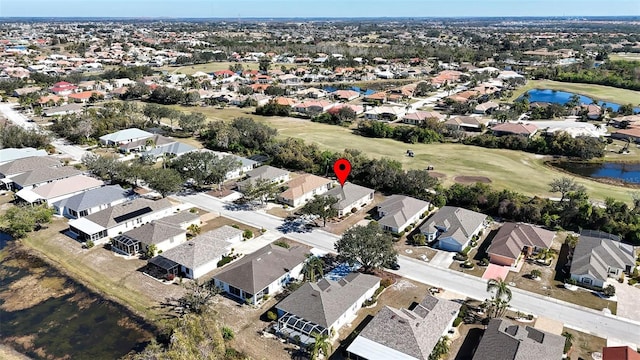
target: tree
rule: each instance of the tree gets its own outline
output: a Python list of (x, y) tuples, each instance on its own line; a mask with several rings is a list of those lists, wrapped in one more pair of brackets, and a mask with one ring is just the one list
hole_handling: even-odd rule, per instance
[(530, 272), (531, 278), (536, 279), (538, 279), (541, 275), (541, 271), (537, 269), (534, 269)]
[(125, 93), (120, 97), (124, 100), (133, 99), (139, 99), (150, 94), (151, 91), (149, 86), (141, 82), (137, 82), (136, 84), (130, 85)]
[(540, 249), (540, 250), (536, 256), (537, 259), (541, 260), (546, 264), (548, 265), (555, 256), (555, 254), (553, 250), (546, 248), (545, 248)]
[(189, 114), (182, 114), (178, 121), (179, 126), (185, 131), (195, 133), (199, 131), (203, 128), (206, 121), (206, 116), (202, 113), (197, 112), (193, 112)]
[(564, 354), (568, 353), (571, 348), (573, 344), (574, 336), (573, 334), (566, 331), (562, 333), (562, 336), (565, 337), (565, 343), (563, 352)]
[(161, 168), (162, 169), (157, 169), (148, 173), (149, 174), (145, 180), (149, 186), (149, 187), (158, 192), (164, 197), (169, 194), (177, 191), (181, 188), (184, 181), (181, 176), (177, 171), (173, 169), (169, 169)]
[(21, 205), (10, 207), (5, 214), (0, 217), (0, 227), (9, 234), (12, 238), (17, 239), (23, 238), (28, 233), (33, 231), (44, 224), (50, 222), (53, 214), (53, 209), (49, 208), (46, 204), (36, 206), (28, 205)]
[(158, 250), (156, 245), (155, 244), (151, 244), (147, 246), (145, 253), (146, 258), (150, 259), (156, 256), (156, 254)]
[(300, 211), (304, 214), (311, 215), (316, 215), (323, 219), (323, 226), (326, 226), (326, 220), (329, 218), (334, 217), (338, 215), (338, 210), (334, 207), (338, 200), (336, 197), (330, 196), (320, 196), (316, 195), (313, 199), (306, 203)]
[(497, 278), (495, 279), (490, 279), (487, 284), (487, 292), (493, 293), (492, 298), (504, 300), (508, 302), (512, 300), (512, 294), (511, 290), (506, 282), (501, 279)]
[(376, 222), (371, 222), (365, 226), (355, 226), (349, 229), (343, 234), (342, 238), (335, 243), (335, 248), (339, 255), (350, 264), (360, 263), (366, 271), (370, 272), (385, 265), (397, 262), (397, 253), (393, 248), (392, 236), (383, 231)]
[(166, 107), (151, 103), (145, 105), (143, 109), (143, 114), (149, 118), (152, 122), (156, 123), (160, 123), (160, 119), (169, 117), (171, 109)]
[(450, 351), (448, 340), (449, 341), (448, 337), (445, 336), (439, 339), (439, 340), (434, 347), (428, 359), (431, 360), (439, 360)]
[(346, 122), (350, 122), (356, 119), (356, 113), (352, 108), (347, 106), (342, 106), (338, 111), (335, 116), (339, 122), (340, 124)]
[(186, 92), (183, 96), (182, 103), (185, 105), (193, 105), (199, 101), (200, 100), (200, 96), (198, 92), (194, 91)]
[(254, 181), (249, 181), (244, 190), (243, 200), (250, 203), (258, 199), (262, 205), (268, 200), (276, 197), (279, 192), (279, 187), (277, 183), (273, 182), (269, 179), (259, 178)]
[(270, 59), (266, 57), (262, 57), (259, 61), (259, 71), (266, 74), (268, 71), (271, 65), (271, 61)]
[(307, 259), (303, 267), (302, 271), (305, 281), (314, 282), (316, 281), (316, 276), (322, 277), (324, 273), (324, 263), (321, 258), (312, 255), (307, 257)]
[(198, 187), (214, 183), (220, 183), (224, 181), (227, 173), (239, 167), (241, 163), (231, 156), (224, 156), (219, 158), (217, 154), (210, 152), (192, 152), (183, 155), (171, 162), (171, 167), (175, 169), (187, 179), (193, 179)]
[(187, 227), (187, 231), (192, 235), (195, 236), (199, 234), (200, 234), (201, 230), (200, 226), (199, 226), (196, 224), (192, 224)]
[(550, 184), (550, 192), (557, 193), (557, 192), (561, 193), (561, 197), (560, 202), (562, 205), (568, 193), (577, 191), (585, 189), (582, 185), (576, 183), (573, 179), (567, 177), (563, 177), (559, 179), (554, 179)]
[(310, 354), (310, 359), (315, 360), (319, 359), (320, 354), (322, 354), (324, 358), (328, 358), (332, 350), (332, 346), (328, 335), (324, 334), (319, 334), (315, 333), (314, 336), (314, 342), (308, 345), (308, 350)]
[(614, 286), (610, 284), (603, 289), (603, 294), (608, 297), (611, 297), (615, 295), (616, 290)]

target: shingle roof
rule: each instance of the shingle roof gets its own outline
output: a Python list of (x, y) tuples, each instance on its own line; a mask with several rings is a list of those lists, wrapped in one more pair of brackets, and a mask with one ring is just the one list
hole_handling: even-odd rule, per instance
[(337, 282), (332, 280), (322, 279), (316, 283), (306, 283), (282, 301), (276, 307), (279, 309), (307, 320), (327, 328), (333, 324), (338, 319), (361, 297), (369, 290), (379, 284), (380, 279), (374, 276), (360, 273), (351, 273)]
[(192, 222), (200, 218), (200, 215), (186, 211), (183, 211), (161, 219), (155, 221), (162, 222), (168, 224), (176, 226), (181, 226), (187, 223)]
[(30, 192), (36, 195), (41, 199), (50, 199), (80, 191), (91, 189), (104, 185), (103, 181), (83, 175), (79, 175), (55, 181), (29, 190), (23, 189), (15, 194), (20, 197), (21, 193)]
[(25, 187), (55, 180), (62, 179), (81, 174), (82, 172), (72, 167), (66, 166), (60, 166), (62, 167), (44, 168), (40, 168), (25, 172), (12, 178), (13, 182), (21, 187)]
[(120, 145), (119, 148), (127, 150), (146, 146), (147, 141), (153, 141), (154, 146), (161, 146), (177, 142), (175, 139), (167, 137), (157, 134), (148, 137), (143, 139), (133, 141), (126, 144)]
[(197, 148), (187, 144), (179, 142), (172, 142), (174, 143), (167, 144), (150, 150), (144, 153), (144, 155), (151, 155), (160, 156), (166, 153), (167, 154), (176, 155), (180, 155), (196, 150)]
[(332, 196), (338, 199), (338, 201), (334, 206), (336, 209), (343, 210), (352, 205), (353, 203), (374, 192), (375, 190), (347, 182), (342, 186), (337, 186), (329, 190), (324, 196)]
[(238, 183), (238, 185), (243, 186), (247, 185), (254, 182), (259, 179), (264, 179), (272, 181), (275, 179), (288, 175), (289, 171), (266, 165), (264, 165), (249, 171), (246, 173), (249, 178)]
[(511, 123), (504, 123), (493, 126), (491, 129), (492, 131), (505, 133), (518, 134), (532, 134), (537, 131), (537, 127), (531, 124)]
[(588, 236), (581, 235), (573, 253), (573, 259), (571, 265), (570, 273), (578, 275), (588, 274), (598, 279), (605, 281), (608, 277), (608, 268), (611, 267), (624, 269), (627, 266), (635, 266), (635, 260), (633, 246), (602, 237)]
[[(382, 308), (362, 331), (359, 336), (370, 340), (385, 347), (390, 348), (418, 359), (427, 360), (434, 347), (451, 322), (457, 315), (461, 305), (451, 301), (427, 295), (413, 311), (405, 309), (397, 309), (386, 306)], [(364, 352), (374, 351), (378, 349), (368, 348)], [(351, 347), (347, 350), (352, 352)], [(360, 356), (366, 357), (364, 353)], [(354, 343), (358, 342), (357, 338)]]
[(214, 278), (229, 284), (244, 291), (254, 294), (260, 291), (295, 267), (304, 262), (307, 254), (311, 248), (301, 245), (292, 247), (288, 249), (276, 245), (270, 244), (253, 253), (242, 258), (215, 276)]
[(538, 330), (528, 326), (519, 326), (514, 324), (507, 320), (501, 319), (492, 319), (490, 322), (474, 355), (473, 360), (528, 360), (561, 359), (565, 341), (564, 337)]
[(89, 190), (87, 191), (62, 200), (54, 204), (56, 207), (64, 207), (79, 212), (97, 206), (104, 204), (108, 204), (121, 199), (125, 199), (131, 195), (131, 191), (123, 189), (118, 185), (111, 185), (95, 189)]
[(227, 239), (220, 236), (222, 234), (214, 230), (200, 235), (185, 243), (179, 245), (162, 253), (160, 256), (191, 269), (195, 269), (212, 261), (228, 253), (231, 245), (226, 241)]
[(378, 222), (382, 225), (384, 225), (395, 228), (402, 226), (413, 216), (417, 213), (424, 211), (428, 208), (429, 204), (428, 202), (402, 195), (393, 195), (389, 197), (382, 203), (378, 205), (378, 212), (381, 212), (385, 214)]
[(543, 229), (529, 224), (513, 223), (506, 223), (498, 230), (486, 252), (490, 254), (494, 254), (512, 259), (517, 259), (525, 246), (540, 248), (550, 248), (555, 236), (555, 232)]
[(172, 225), (157, 221), (153, 221), (126, 232), (118, 236), (123, 236), (140, 241), (140, 242), (148, 245), (153, 244), (158, 244), (170, 238), (186, 233), (186, 230), (180, 228)]
[(332, 181), (328, 179), (313, 175), (309, 174), (303, 174), (291, 180), (287, 183), (288, 189), (280, 194), (280, 197), (287, 199), (295, 199), (300, 197), (305, 194), (310, 192), (313, 190), (321, 187), (331, 183)]
[(473, 233), (485, 220), (487, 215), (458, 207), (444, 206), (433, 215), (420, 227), (420, 231), (424, 233), (433, 233), (440, 229), (445, 230), (438, 237), (450, 237), (460, 244), (465, 244)]
[(161, 199), (156, 201), (142, 198), (138, 198), (131, 201), (111, 207), (89, 215), (83, 218), (92, 222), (105, 228), (110, 228), (118, 224), (136, 217), (166, 209), (171, 207), (172, 205), (168, 199)]
[(37, 169), (42, 168), (48, 168), (62, 165), (58, 159), (52, 157), (46, 156), (31, 156), (29, 157), (21, 158), (5, 164), (0, 165), (0, 176), (5, 177), (18, 174)]

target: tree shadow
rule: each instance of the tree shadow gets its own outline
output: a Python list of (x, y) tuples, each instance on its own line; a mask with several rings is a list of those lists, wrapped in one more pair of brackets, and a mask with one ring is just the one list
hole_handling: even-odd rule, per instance
[(489, 232), (484, 240), (478, 249), (473, 259), (473, 260), (477, 261), (481, 261), (482, 259), (487, 258), (488, 260), (489, 254), (488, 256), (487, 250), (494, 238), (498, 231), (498, 229), (494, 229)]

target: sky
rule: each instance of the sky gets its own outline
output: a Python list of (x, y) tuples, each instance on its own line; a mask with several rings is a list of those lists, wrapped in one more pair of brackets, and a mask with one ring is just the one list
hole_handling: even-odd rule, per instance
[(250, 18), (254, 17), (267, 18), (290, 17), (453, 17), (508, 16), (611, 16), (640, 15), (640, 0), (451, 0), (206, 0), (0, 0), (0, 17), (87, 17), (198, 18)]

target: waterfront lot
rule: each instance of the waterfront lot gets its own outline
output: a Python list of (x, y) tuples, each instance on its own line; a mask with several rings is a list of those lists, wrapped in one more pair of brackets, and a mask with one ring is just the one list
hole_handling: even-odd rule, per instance
[(636, 91), (606, 86), (590, 84), (576, 83), (560, 82), (548, 80), (529, 80), (527, 84), (517, 89), (507, 101), (513, 101), (529, 90), (534, 89), (546, 89), (571, 92), (590, 97), (596, 100), (606, 101), (621, 104), (631, 103), (637, 105), (640, 98), (640, 92)]

